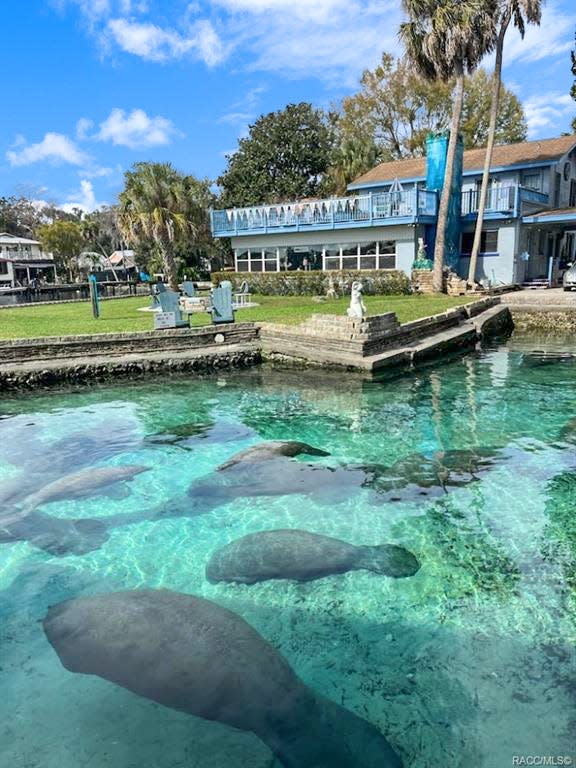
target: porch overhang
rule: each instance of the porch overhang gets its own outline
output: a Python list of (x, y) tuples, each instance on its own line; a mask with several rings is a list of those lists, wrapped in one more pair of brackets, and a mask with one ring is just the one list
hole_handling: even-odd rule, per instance
[(547, 224), (566, 225), (574, 224), (576, 228), (576, 207), (570, 208), (543, 211), (522, 217), (522, 223), (527, 225), (534, 224), (542, 226)]

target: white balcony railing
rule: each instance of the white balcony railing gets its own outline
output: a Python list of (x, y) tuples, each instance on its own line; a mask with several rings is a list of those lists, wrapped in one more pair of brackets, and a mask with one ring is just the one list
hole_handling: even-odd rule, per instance
[(405, 219), (414, 220), (421, 216), (435, 217), (437, 209), (437, 193), (426, 190), (413, 189), (408, 191), (390, 192), (339, 198), (212, 211), (212, 231), (215, 236), (229, 236), (239, 234), (266, 232), (278, 230), (307, 230), (333, 228), (343, 228), (358, 225), (380, 225), (395, 219)]

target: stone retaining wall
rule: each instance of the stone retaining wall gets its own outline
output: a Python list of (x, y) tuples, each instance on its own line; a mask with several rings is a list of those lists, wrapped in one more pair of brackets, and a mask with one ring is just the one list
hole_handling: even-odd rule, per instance
[(214, 326), (128, 333), (83, 335), (0, 341), (0, 363), (51, 360), (55, 358), (85, 358), (106, 356), (115, 357), (137, 353), (159, 353), (185, 351), (221, 344), (244, 344), (256, 341), (259, 331), (254, 323), (233, 323)]
[(511, 311), (515, 326), (519, 331), (536, 331), (557, 333), (576, 332), (576, 312), (572, 310), (568, 310), (561, 308), (540, 310), (536, 308), (527, 309), (526, 307), (521, 307), (517, 308), (511, 303), (509, 307)]
[(340, 354), (347, 358), (365, 358), (409, 344), (413, 344), (419, 340), (457, 327), (465, 321), (484, 312), (500, 303), (499, 298), (486, 298), (479, 301), (432, 316), (400, 325), (394, 313), (389, 313), (361, 319), (353, 319), (343, 316), (316, 314), (298, 326), (290, 326), (268, 323), (261, 324), (261, 340), (265, 352), (289, 355), (293, 352), (299, 359), (309, 353), (312, 359), (319, 358), (320, 351), (334, 355)]
[(249, 349), (242, 350), (232, 348), (219, 352), (212, 352), (194, 356), (185, 356), (150, 359), (92, 360), (83, 360), (72, 366), (66, 364), (32, 368), (25, 366), (4, 369), (0, 368), (0, 391), (20, 390), (46, 388), (62, 385), (81, 385), (105, 382), (119, 378), (135, 379), (156, 375), (168, 376), (178, 374), (205, 374), (227, 369), (248, 367), (261, 363), (261, 356), (259, 350)]

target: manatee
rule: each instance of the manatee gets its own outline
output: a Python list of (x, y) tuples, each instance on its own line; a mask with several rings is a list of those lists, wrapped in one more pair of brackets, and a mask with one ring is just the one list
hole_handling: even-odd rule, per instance
[(0, 521), (0, 543), (11, 543), (19, 541), (26, 541), (37, 548), (58, 556), (69, 554), (81, 555), (99, 548), (109, 537), (107, 524), (104, 520), (92, 519), (80, 519), (76, 520), (56, 518), (37, 511), (33, 511), (25, 515), (17, 515)]
[(313, 691), (302, 682), (279, 653), (238, 615), (208, 600), (164, 590), (137, 590), (83, 597), (60, 603), (50, 608), (43, 622), (44, 632), (67, 671), (100, 676), (143, 697), (170, 708), (256, 734), (272, 751), (286, 768), (401, 768), (402, 762), (383, 735), (370, 723)]
[(293, 457), (304, 454), (318, 456), (330, 456), (328, 452), (314, 447), (302, 442), (294, 441), (268, 441), (251, 447), (236, 454), (216, 469), (219, 471), (226, 470), (240, 463), (250, 463), (259, 462), (282, 456), (287, 457)]
[(382, 575), (398, 578), (412, 576), (418, 571), (420, 566), (415, 556), (403, 547), (389, 544), (374, 546), (356, 546), (338, 539), (302, 530), (290, 529), (265, 531), (247, 535), (217, 550), (212, 556), (206, 568), (206, 575), (210, 582), (235, 582), (249, 584), (272, 579), (292, 579), (298, 581), (308, 581), (353, 570), (366, 569)]
[(150, 469), (146, 467), (125, 465), (113, 467), (100, 467), (82, 470), (74, 474), (68, 475), (46, 485), (34, 494), (26, 498), (24, 502), (24, 510), (29, 511), (33, 510), (40, 506), (55, 501), (81, 499), (106, 493), (114, 484), (131, 481), (135, 476)]
[(449, 489), (461, 487), (479, 479), (480, 475), (494, 466), (498, 451), (494, 449), (456, 450), (439, 451), (430, 456), (419, 453), (411, 454), (399, 460), (389, 467), (376, 464), (358, 466), (366, 472), (365, 487), (370, 488), (389, 500), (410, 500), (419, 496), (442, 493), (447, 493)]

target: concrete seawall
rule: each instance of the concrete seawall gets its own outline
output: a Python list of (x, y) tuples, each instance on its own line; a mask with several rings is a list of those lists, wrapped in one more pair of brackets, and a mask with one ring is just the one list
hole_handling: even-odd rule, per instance
[(499, 304), (499, 299), (489, 298), (433, 316), (401, 325), (393, 313), (358, 319), (332, 315), (314, 315), (300, 325), (292, 326), (264, 323), (242, 323), (187, 329), (133, 333), (54, 337), (0, 341), (0, 391), (23, 390), (106, 381), (116, 378), (135, 378), (151, 375), (192, 374), (257, 365), (264, 359), (289, 361), (297, 364), (326, 366), (370, 373), (389, 368), (408, 368), (444, 355), (471, 349), (481, 340), (511, 331), (512, 323), (509, 309)]
[(409, 367), (447, 353), (473, 348), (481, 339), (509, 332), (513, 327), (510, 313), (507, 307), (501, 306), (499, 298), (489, 298), (430, 317), (400, 325), (393, 313), (358, 320), (340, 316), (315, 315), (298, 326), (261, 323), (260, 340), (264, 357), (311, 364), (330, 365), (373, 372), (392, 367)]

